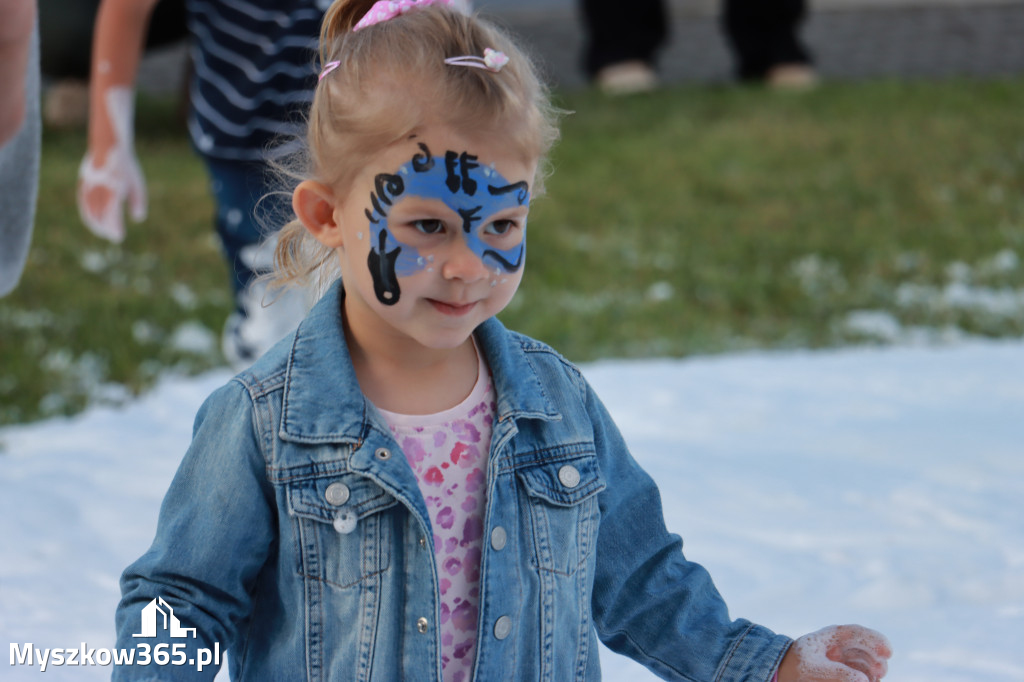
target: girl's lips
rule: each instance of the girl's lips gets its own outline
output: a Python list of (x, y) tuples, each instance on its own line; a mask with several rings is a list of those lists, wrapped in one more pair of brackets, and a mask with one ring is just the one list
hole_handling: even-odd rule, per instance
[(459, 316), (467, 314), (476, 306), (476, 302), (472, 302), (464, 304), (453, 304), (433, 299), (428, 299), (435, 309), (443, 314), (453, 316)]

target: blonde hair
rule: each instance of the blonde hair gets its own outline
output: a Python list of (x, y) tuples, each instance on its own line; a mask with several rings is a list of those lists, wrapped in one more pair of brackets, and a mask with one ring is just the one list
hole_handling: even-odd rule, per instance
[[(353, 27), (373, 4), (373, 0), (335, 0), (324, 16), (320, 38), (320, 64), (341, 63), (320, 80), (310, 111), (298, 178), (310, 178), (333, 188), (336, 194), (344, 194), (356, 175), (377, 153), (426, 125), (439, 123), (460, 130), (499, 136), (507, 142), (509, 151), (528, 161), (537, 160), (539, 170), (533, 185), (533, 196), (542, 193), (545, 157), (558, 136), (556, 111), (531, 59), (502, 31), (481, 18), (465, 15), (441, 5), (421, 7), (387, 21), (354, 31)], [(339, 275), (333, 251), (317, 243), (296, 219), (280, 230), (275, 255), (275, 284), (281, 286), (314, 284), (321, 291)], [(445, 58), (482, 54), (487, 47), (506, 53), (510, 61), (497, 73), (481, 69), (446, 65)]]

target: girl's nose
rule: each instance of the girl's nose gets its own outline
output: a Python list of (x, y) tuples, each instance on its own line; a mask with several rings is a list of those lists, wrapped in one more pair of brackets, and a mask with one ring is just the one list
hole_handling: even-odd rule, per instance
[(440, 270), (442, 277), (447, 280), (460, 280), (467, 283), (473, 283), (487, 277), (489, 273), (481, 258), (466, 244), (465, 240), (459, 239), (450, 247)]

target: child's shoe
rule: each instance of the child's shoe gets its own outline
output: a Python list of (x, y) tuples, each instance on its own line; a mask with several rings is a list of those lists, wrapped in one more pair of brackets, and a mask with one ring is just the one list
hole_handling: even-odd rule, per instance
[(653, 91), (657, 86), (658, 82), (656, 74), (650, 65), (641, 60), (632, 60), (609, 65), (601, 69), (595, 76), (595, 83), (602, 92), (608, 95), (627, 95)]
[(239, 294), (238, 299), (239, 308), (227, 318), (222, 337), (222, 350), (226, 360), (237, 371), (248, 367), (272, 346), (296, 328), (309, 308), (305, 292), (293, 289), (268, 290), (267, 283), (257, 280)]
[(812, 89), (818, 84), (818, 78), (814, 69), (806, 64), (794, 63), (792, 64), (780, 64), (771, 68), (765, 76), (765, 84), (772, 89), (784, 91), (803, 91)]

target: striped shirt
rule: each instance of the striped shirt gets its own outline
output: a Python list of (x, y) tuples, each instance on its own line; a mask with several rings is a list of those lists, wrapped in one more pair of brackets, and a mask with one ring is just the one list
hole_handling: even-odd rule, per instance
[(203, 155), (224, 160), (260, 160), (265, 158), (269, 146), (302, 134), (304, 117), (312, 98), (317, 76), (316, 51), (321, 20), (330, 0), (186, 0), (188, 27), (193, 39), (191, 51), (193, 71), (190, 87), (191, 110), (188, 125), (193, 143)]

